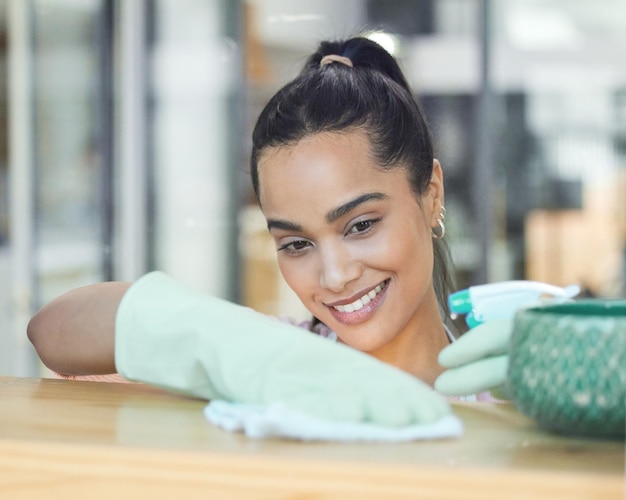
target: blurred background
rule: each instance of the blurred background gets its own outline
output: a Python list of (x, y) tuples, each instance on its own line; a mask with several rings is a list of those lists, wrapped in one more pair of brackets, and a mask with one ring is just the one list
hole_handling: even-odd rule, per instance
[(284, 83), (295, 76), (318, 41), (368, 32), (398, 57), (430, 120), (446, 181), (447, 236), (456, 266), (459, 287), (509, 279), (535, 279), (559, 285), (579, 283), (590, 296), (625, 297), (626, 247), (626, 3), (622, 0), (211, 0), (0, 0), (0, 374), (38, 376), (42, 369), (24, 334), (29, 317), (43, 304), (71, 288), (105, 280), (133, 280), (149, 270), (161, 269), (200, 291), (218, 295), (272, 314), (306, 317), (306, 313), (283, 283), (275, 266), (275, 250), (250, 189), (247, 165), (252, 125), (265, 102)]

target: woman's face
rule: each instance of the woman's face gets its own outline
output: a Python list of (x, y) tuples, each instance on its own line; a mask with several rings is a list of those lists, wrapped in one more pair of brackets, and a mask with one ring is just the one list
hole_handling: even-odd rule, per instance
[(430, 185), (419, 199), (411, 188), (404, 168), (381, 171), (370, 153), (369, 143), (363, 131), (347, 133), (324, 133), (305, 138), (294, 146), (269, 148), (262, 156), (259, 163), (260, 203), (278, 252), (279, 267), (286, 281), (310, 312), (336, 332), (340, 340), (357, 349), (374, 354), (383, 347), (415, 334), (423, 322), (430, 326), (439, 314), (432, 284), (433, 254), (431, 227), (436, 226), (443, 201), (443, 183), (440, 165), (436, 162)]

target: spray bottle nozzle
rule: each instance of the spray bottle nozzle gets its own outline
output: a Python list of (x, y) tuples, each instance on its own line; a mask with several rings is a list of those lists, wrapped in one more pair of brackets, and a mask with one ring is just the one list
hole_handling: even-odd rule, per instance
[(465, 289), (460, 291), (450, 294), (448, 300), (449, 308), (452, 313), (461, 314), (466, 314), (472, 311), (472, 303), (469, 289)]

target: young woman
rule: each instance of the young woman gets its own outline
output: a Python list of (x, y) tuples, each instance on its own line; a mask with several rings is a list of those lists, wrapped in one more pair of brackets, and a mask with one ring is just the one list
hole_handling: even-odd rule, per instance
[(434, 158), (430, 133), (424, 116), (394, 58), (376, 44), (362, 37), (343, 42), (322, 44), (308, 60), (300, 76), (280, 90), (265, 107), (254, 130), (251, 169), (253, 185), (278, 251), (278, 263), (285, 280), (316, 319), (331, 329), (342, 342), (415, 375), (431, 385), (441, 370), (436, 355), (450, 340), (442, 320), (450, 280), (442, 238), (444, 234), (444, 190), (442, 168)]
[[(276, 246), (279, 266), (283, 277), (314, 317), (308, 329), (413, 375), (431, 387), (443, 369), (438, 362), (438, 353), (454, 339), (444, 323), (450, 280), (443, 238), (445, 234), (444, 184), (441, 164), (435, 159), (428, 124), (395, 59), (379, 46), (364, 37), (338, 42), (323, 42), (307, 61), (300, 75), (275, 94), (262, 112), (254, 129), (251, 162), (252, 183)], [(103, 283), (71, 291), (50, 303), (32, 318), (27, 332), (43, 361), (55, 372), (70, 375), (115, 373), (121, 355), (115, 343), (116, 328), (121, 329), (118, 309), (131, 285), (127, 283)], [(147, 346), (151, 343), (148, 330), (143, 340)], [(239, 345), (239, 350), (256, 349), (250, 345)], [(228, 320), (220, 322), (221, 328), (229, 330)], [(252, 342), (264, 342), (258, 336)]]

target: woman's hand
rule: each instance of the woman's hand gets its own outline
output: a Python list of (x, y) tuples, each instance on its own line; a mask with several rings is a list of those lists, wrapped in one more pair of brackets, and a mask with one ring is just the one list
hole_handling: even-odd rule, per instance
[(503, 396), (502, 387), (507, 380), (508, 360), (508, 346), (513, 326), (513, 320), (493, 320), (473, 328), (463, 335), (459, 339), (442, 350), (439, 355), (439, 363), (448, 369), (435, 380), (435, 388), (439, 393), (450, 396), (468, 395), (496, 389), (499, 397)]
[(285, 408), (327, 420), (349, 422), (369, 422), (390, 426), (399, 426), (434, 422), (451, 413), (448, 403), (423, 382), (400, 370), (344, 345), (331, 342), (316, 335), (244, 307), (191, 291), (162, 273), (150, 273), (133, 285), (122, 300), (117, 318), (115, 354), (117, 369), (125, 377), (205, 399), (217, 399), (252, 404), (281, 403)]

